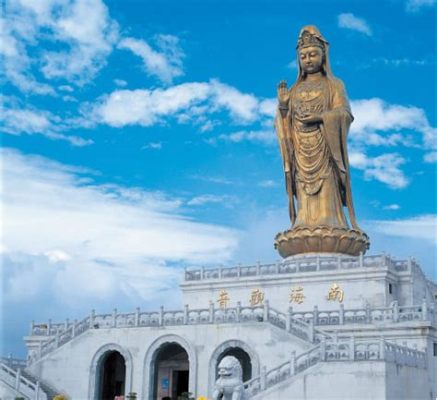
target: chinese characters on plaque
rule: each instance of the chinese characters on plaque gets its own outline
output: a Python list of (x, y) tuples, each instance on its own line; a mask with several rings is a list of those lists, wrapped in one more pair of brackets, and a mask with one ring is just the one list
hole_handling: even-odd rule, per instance
[(220, 308), (224, 309), (227, 307), (228, 303), (230, 300), (230, 298), (227, 291), (225, 290), (221, 290), (219, 294), (219, 296), (217, 302), (218, 303)]
[[(290, 289), (289, 298), (289, 303), (293, 303), (300, 304), (304, 303), (306, 297), (304, 293), (304, 288), (301, 286), (295, 286)], [(337, 301), (342, 303), (344, 299), (344, 291), (337, 283), (333, 283), (330, 287), (326, 299), (329, 301)], [(250, 305), (253, 306), (260, 305), (264, 304), (265, 296), (264, 292), (259, 289), (252, 289), (249, 300)], [(220, 308), (226, 309), (231, 299), (227, 291), (224, 289), (219, 292), (217, 302)]]
[(253, 306), (263, 304), (264, 300), (264, 293), (259, 289), (253, 289), (251, 293), (250, 302), (251, 306)]
[(342, 290), (338, 284), (334, 283), (330, 288), (328, 293), (327, 300), (330, 301), (339, 301), (340, 303), (343, 302), (344, 296), (344, 290)]
[(289, 302), (292, 303), (302, 304), (303, 303), (305, 298), (304, 291), (303, 287), (299, 286), (295, 286), (297, 287), (292, 288), (289, 296)]

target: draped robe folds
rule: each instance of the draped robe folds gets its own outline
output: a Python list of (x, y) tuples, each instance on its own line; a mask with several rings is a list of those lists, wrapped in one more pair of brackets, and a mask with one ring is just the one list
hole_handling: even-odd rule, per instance
[[(298, 81), (290, 90), (290, 99), (287, 109), (279, 109), (276, 117), (275, 124), (280, 146), (283, 161), (287, 192), (289, 197), (289, 208), (291, 221), (294, 227), (305, 227), (327, 226), (348, 228), (343, 210), (343, 206), (347, 207), (352, 228), (359, 229), (356, 223), (351, 194), (347, 148), (347, 136), (350, 125), (353, 119), (342, 81), (332, 77), (323, 77), (324, 80), (322, 122), (311, 134), (313, 138), (309, 139), (308, 133), (302, 130), (302, 125), (294, 118), (296, 105), (295, 98), (296, 92), (303, 80)], [(311, 170), (303, 166), (315, 164)], [(308, 149), (313, 152), (310, 157), (308, 153)], [(295, 197), (297, 201), (297, 211), (295, 205)], [(308, 183), (308, 175), (312, 183)]]

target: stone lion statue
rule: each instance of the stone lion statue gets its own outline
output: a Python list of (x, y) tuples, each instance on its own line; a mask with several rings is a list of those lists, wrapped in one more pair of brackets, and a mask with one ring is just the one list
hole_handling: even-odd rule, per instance
[(242, 368), (238, 359), (233, 356), (225, 356), (220, 362), (218, 366), (218, 373), (219, 377), (216, 381), (212, 399), (215, 400), (246, 400), (242, 377)]

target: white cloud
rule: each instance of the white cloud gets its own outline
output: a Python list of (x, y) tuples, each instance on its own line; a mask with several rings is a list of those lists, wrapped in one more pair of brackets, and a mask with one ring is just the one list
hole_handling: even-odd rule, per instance
[(119, 79), (114, 79), (114, 81), (115, 85), (119, 87), (123, 87), (127, 86), (127, 82), (125, 80)]
[(52, 301), (70, 305), (86, 305), (89, 299), (108, 299), (122, 291), (129, 297), (135, 292), (136, 299), (151, 301), (169, 286), (175, 287), (180, 271), (169, 266), (175, 263), (194, 264), (226, 261), (231, 255), (237, 242), (237, 232), (231, 229), (219, 226), (200, 223), (184, 217), (179, 210), (181, 202), (159, 193), (153, 193), (111, 185), (99, 185), (94, 183), (86, 170), (66, 166), (37, 156), (27, 156), (12, 150), (2, 150), (1, 174), (3, 178), (2, 196), (3, 212), (2, 240), (7, 267), (3, 272), (6, 282), (4, 297), (5, 301), (37, 301), (40, 294), (49, 293)]
[(433, 151), (433, 152), (428, 153), (424, 155), (424, 161), (428, 163), (437, 163), (437, 151)]
[(19, 104), (14, 104), (14, 100), (0, 95), (0, 127), (3, 132), (14, 135), (27, 134), (31, 135), (36, 134), (40, 134), (50, 139), (67, 141), (74, 146), (84, 146), (94, 143), (91, 140), (72, 135), (67, 135), (61, 132), (63, 128), (60, 118), (47, 111), (30, 108), (20, 108)]
[(357, 31), (369, 36), (372, 36), (372, 31), (370, 27), (366, 21), (362, 18), (357, 17), (351, 13), (343, 13), (338, 16), (338, 27)]
[(222, 83), (216, 80), (208, 82), (190, 82), (169, 87), (164, 89), (160, 88), (152, 90), (145, 89), (131, 90), (117, 90), (104, 97), (96, 104), (92, 110), (94, 121), (117, 127), (136, 124), (144, 126), (151, 126), (172, 117), (182, 124), (192, 121), (203, 126), (212, 114), (227, 111), (236, 123), (245, 124), (253, 123), (260, 118), (264, 118), (272, 114), (272, 103), (270, 99), (261, 100), (251, 94), (243, 93), (231, 86)]
[(214, 145), (217, 141), (222, 141), (235, 143), (239, 143), (245, 141), (253, 142), (257, 143), (261, 143), (265, 145), (275, 145), (277, 142), (276, 135), (272, 129), (270, 130), (261, 130), (239, 131), (228, 134), (221, 134), (216, 137), (218, 138), (213, 138), (207, 141)]
[(410, 12), (415, 12), (419, 11), (424, 8), (432, 7), (437, 4), (437, 0), (407, 0), (405, 4), (406, 6), (406, 10)]
[(162, 149), (163, 142), (150, 142), (144, 145), (143, 145), (141, 149), (151, 149), (158, 150)]
[(238, 200), (233, 196), (226, 195), (222, 195), (204, 194), (206, 195), (202, 195), (194, 197), (186, 203), (188, 204), (186, 205), (193, 206), (201, 206), (207, 204), (222, 204), (226, 206), (233, 205)]
[(406, 187), (409, 183), (408, 179), (400, 168), (405, 162), (404, 158), (398, 154), (394, 153), (384, 154), (374, 157), (367, 157), (364, 153), (352, 152), (349, 155), (350, 166), (364, 171), (364, 179), (369, 180), (374, 179), (383, 183), (394, 189), (400, 189)]
[(161, 51), (154, 50), (146, 41), (133, 38), (126, 38), (120, 41), (118, 45), (119, 49), (128, 49), (138, 56), (142, 58), (146, 72), (151, 75), (155, 75), (163, 82), (168, 84), (172, 82), (174, 78), (183, 75), (182, 62), (184, 55), (183, 51), (179, 48), (179, 41), (177, 37), (170, 35), (158, 35), (156, 40)]
[(400, 144), (410, 146), (414, 144), (414, 141), (401, 133), (406, 130), (421, 133), (423, 146), (427, 148), (433, 148), (436, 144), (437, 129), (431, 127), (424, 110), (419, 107), (390, 104), (379, 98), (371, 98), (351, 101), (351, 106), (355, 119), (351, 127), (351, 139), (365, 145), (380, 145), (391, 146)]
[[(118, 26), (110, 17), (106, 5), (100, 0), (76, 0), (72, 1), (60, 0), (32, 1), (23, 0), (19, 2), (8, 1), (4, 20), (2, 20), (2, 41), (7, 44), (1, 48), (7, 78), (22, 91), (40, 94), (55, 94), (54, 89), (46, 83), (38, 82), (34, 76), (37, 69), (43, 74), (46, 79), (64, 79), (79, 85), (92, 79), (105, 63), (107, 55), (111, 52), (118, 35)], [(47, 50), (48, 46), (53, 48), (54, 42), (59, 50)]]
[(278, 185), (278, 183), (276, 181), (272, 180), (263, 180), (258, 183), (258, 186), (265, 188), (270, 188), (277, 187)]
[(389, 204), (391, 205), (384, 206), (383, 209), (386, 210), (395, 211), (400, 209), (401, 207), (397, 204)]
[(419, 239), (422, 239), (431, 243), (437, 246), (437, 215), (424, 215), (406, 219), (375, 221), (369, 221), (373, 225), (375, 230), (390, 236), (395, 236)]

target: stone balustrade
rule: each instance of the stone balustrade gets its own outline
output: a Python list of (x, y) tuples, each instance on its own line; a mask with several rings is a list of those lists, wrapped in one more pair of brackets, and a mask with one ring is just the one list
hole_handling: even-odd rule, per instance
[(304, 312), (294, 312), (291, 306), (288, 313), (283, 313), (270, 307), (267, 299), (262, 306), (243, 307), (239, 301), (236, 307), (224, 308), (216, 308), (212, 302), (207, 309), (190, 309), (187, 304), (183, 310), (165, 310), (161, 306), (159, 311), (147, 312), (142, 312), (138, 307), (134, 313), (119, 313), (115, 308), (112, 313), (96, 314), (93, 310), (89, 316), (78, 322), (59, 324), (41, 324), (33, 325), (32, 335), (48, 335), (41, 330), (41, 326), (47, 325), (47, 332), (53, 332), (52, 326), (59, 327), (55, 334), (48, 337), (47, 341), (40, 343), (40, 348), (31, 355), (29, 362), (33, 362), (63, 345), (82, 333), (90, 329), (172, 326), (181, 325), (214, 324), (249, 322), (267, 322), (296, 336), (308, 342), (317, 343), (321, 342), (323, 338), (332, 338), (332, 336), (316, 327), (333, 325), (356, 324), (376, 324), (385, 322), (394, 323), (409, 321), (426, 321), (437, 322), (436, 310), (425, 303), (419, 306), (399, 307), (397, 302), (393, 302), (392, 306), (383, 308), (345, 309), (341, 303), (339, 310), (321, 311), (316, 307), (312, 311)]
[(0, 365), (0, 379), (12, 388), (26, 396), (26, 398), (30, 399), (39, 400), (47, 400), (47, 395), (41, 390), (39, 382), (35, 383), (29, 380), (21, 374), (21, 369), (19, 368), (16, 370), (1, 362)]
[(258, 376), (244, 383), (245, 391), (249, 398), (282, 382), (289, 378), (302, 372), (314, 365), (320, 362), (381, 361), (393, 362), (399, 365), (426, 369), (427, 365), (425, 352), (420, 351), (388, 342), (382, 338), (378, 340), (356, 340), (353, 335), (352, 337), (344, 339), (333, 338), (329, 339), (324, 339), (317, 345), (308, 351), (297, 356), (295, 352), (291, 352), (289, 360), (275, 368), (267, 370), (265, 366), (261, 368), (261, 374)]
[(196, 281), (245, 277), (284, 274), (339, 270), (372, 267), (387, 267), (392, 270), (399, 272), (405, 271), (420, 270), (419, 266), (413, 259), (403, 260), (396, 260), (385, 254), (366, 256), (361, 255), (357, 257), (347, 256), (333, 256), (329, 255), (311, 256), (303, 256), (268, 264), (260, 264), (245, 266), (239, 265), (231, 267), (225, 267), (205, 268), (185, 270), (184, 281)]
[(382, 307), (372, 308), (369, 306), (359, 309), (345, 309), (341, 303), (338, 310), (319, 310), (316, 305), (313, 310), (309, 311), (295, 312), (290, 307), (290, 311), (294, 319), (302, 320), (308, 323), (312, 323), (316, 326), (341, 325), (350, 324), (367, 324), (390, 323), (395, 323), (409, 321), (429, 321), (432, 323), (437, 323), (437, 311), (433, 305), (429, 305), (424, 300), (421, 305), (407, 306), (399, 306), (397, 301), (394, 301), (390, 307)]
[(112, 313), (96, 314), (93, 309), (89, 316), (79, 322), (75, 321), (64, 330), (59, 331), (44, 342), (40, 342), (38, 350), (33, 352), (29, 359), (29, 363), (35, 362), (43, 356), (53, 351), (89, 329), (127, 328), (142, 327), (152, 327), (186, 325), (235, 323), (254, 322), (268, 322), (304, 340), (314, 343), (321, 341), (323, 337), (331, 337), (304, 320), (295, 319), (290, 313), (286, 314), (271, 308), (267, 299), (262, 306), (250, 306), (244, 307), (238, 302), (236, 307), (228, 308), (216, 308), (212, 302), (207, 309), (189, 309), (187, 304), (183, 310), (165, 310), (161, 306), (159, 311), (151, 312), (141, 312), (138, 307), (134, 313), (119, 313), (115, 308)]

